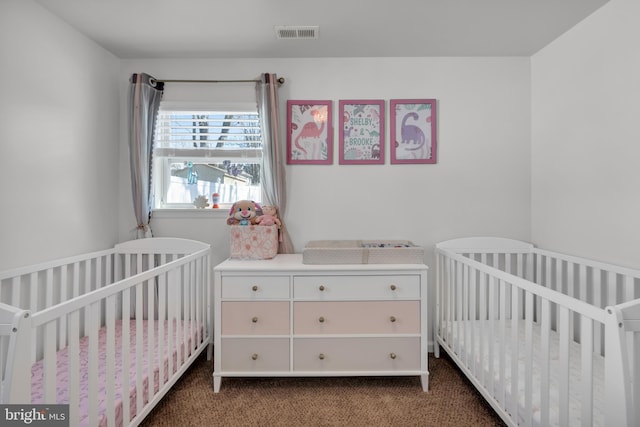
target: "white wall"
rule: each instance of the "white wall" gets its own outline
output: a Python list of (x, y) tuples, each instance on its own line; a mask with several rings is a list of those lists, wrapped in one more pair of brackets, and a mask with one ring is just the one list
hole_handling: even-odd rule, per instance
[(0, 270), (108, 247), (118, 240), (118, 218), (113, 213), (119, 203), (117, 190), (119, 137), (119, 60), (30, 0), (3, 0), (0, 4), (0, 171)]
[(640, 4), (637, 0), (611, 0), (608, 4), (532, 57), (532, 241), (542, 247), (633, 267), (640, 268), (640, 107), (640, 27), (638, 23)]
[[(123, 60), (121, 81), (124, 86), (131, 72), (143, 71), (162, 79), (251, 79), (263, 72), (274, 72), (287, 80), (279, 90), (284, 144), (285, 103), (287, 99), (332, 100), (334, 109), (334, 164), (330, 166), (312, 165), (289, 165), (287, 169), (289, 203), (286, 220), (296, 250), (300, 251), (310, 239), (406, 239), (427, 247), (429, 265), (433, 244), (441, 240), (468, 235), (494, 235), (530, 240), (530, 66), (528, 58), (329, 58), (325, 59), (177, 60)], [(388, 160), (389, 98), (436, 98), (438, 111), (438, 163), (434, 165), (390, 165)], [(339, 99), (384, 99), (387, 103), (387, 165), (337, 165), (338, 133), (336, 127)], [(228, 231), (224, 222), (225, 212), (217, 216), (209, 211), (197, 213), (187, 219), (156, 217), (152, 222), (154, 233), (159, 236), (174, 235), (199, 238), (214, 244), (216, 261), (228, 257)], [(134, 225), (128, 178), (128, 156), (121, 154), (121, 240), (129, 238)], [(125, 152), (124, 138), (120, 149)]]

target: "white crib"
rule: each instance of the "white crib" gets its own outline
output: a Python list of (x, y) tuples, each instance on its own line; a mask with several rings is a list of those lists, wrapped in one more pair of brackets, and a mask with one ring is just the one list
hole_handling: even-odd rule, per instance
[(205, 348), (212, 343), (212, 322), (210, 298), (210, 246), (193, 240), (170, 238), (150, 238), (121, 243), (111, 249), (0, 273), (0, 401), (4, 404), (69, 404), (70, 426), (137, 426)]
[(530, 244), (509, 239), (476, 237), (451, 240), (436, 245), (437, 295), (435, 329), (435, 356), (439, 357), (440, 346), (445, 350), (504, 421), (509, 426), (596, 426), (637, 427), (640, 423), (640, 358), (640, 271), (615, 266), (539, 249)]

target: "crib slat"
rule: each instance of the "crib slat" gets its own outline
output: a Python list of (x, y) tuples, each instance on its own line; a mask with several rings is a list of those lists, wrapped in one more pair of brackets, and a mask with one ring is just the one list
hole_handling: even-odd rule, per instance
[(182, 285), (184, 291), (182, 321), (183, 319), (184, 359), (185, 361), (190, 354), (191, 350), (192, 334), (190, 334), (190, 326), (188, 320), (192, 319), (191, 315), (191, 283), (193, 279), (195, 265), (192, 262), (184, 267), (186, 271), (185, 275), (186, 279)]
[(45, 296), (45, 307), (47, 308), (52, 306), (53, 304), (54, 284), (53, 281), (53, 269), (46, 269), (45, 278), (44, 290)]
[[(67, 280), (68, 269), (66, 265), (60, 269), (60, 286), (59, 290), (60, 294), (59, 297), (60, 301), (66, 301), (68, 298), (67, 291), (68, 287)], [(59, 348), (63, 348), (66, 344), (67, 340), (67, 320), (66, 316), (62, 316), (59, 321), (60, 321), (59, 332)]]
[(582, 316), (581, 321), (581, 411), (582, 427), (589, 427), (593, 425), (593, 323), (592, 319)]
[(116, 302), (117, 295), (113, 295), (107, 298), (105, 310), (106, 310), (106, 389), (106, 400), (107, 404), (106, 413), (108, 427), (115, 427), (115, 421), (116, 417), (115, 408), (115, 379), (116, 375), (115, 356), (116, 351), (115, 336), (115, 332), (116, 326), (115, 322)]
[(84, 285), (83, 294), (85, 294), (94, 289), (94, 282), (92, 278), (93, 270), (92, 264), (91, 260), (86, 260), (83, 262), (85, 267), (84, 274), (84, 279), (83, 283)]
[(188, 298), (186, 301), (186, 308), (185, 319), (191, 319), (190, 324), (185, 326), (191, 343), (187, 354), (191, 355), (194, 348), (193, 337), (196, 336), (199, 343), (199, 331), (192, 329), (197, 325), (194, 325), (193, 319), (197, 318), (195, 292), (196, 294), (195, 284), (199, 275), (199, 259), (189, 265), (189, 279), (186, 286), (188, 290)]
[(488, 380), (489, 390), (496, 394), (493, 396), (498, 396), (497, 390), (495, 386), (495, 371), (494, 356), (495, 358), (494, 349), (495, 345), (494, 344), (495, 340), (494, 335), (496, 318), (498, 318), (496, 311), (496, 300), (497, 296), (496, 287), (496, 280), (494, 276), (489, 276), (489, 311), (487, 323), (489, 325), (488, 330), (488, 348), (489, 352), (488, 365)]
[[(122, 389), (126, 395), (128, 394), (127, 390), (131, 390), (130, 377), (128, 373), (130, 369), (130, 356), (131, 352), (130, 345), (130, 323), (129, 319), (131, 318), (131, 289), (129, 288), (122, 292), (122, 339), (121, 337), (122, 369), (123, 373), (122, 378)], [(128, 425), (130, 418), (130, 399), (124, 397), (123, 402), (123, 423)], [(125, 259), (125, 265), (128, 258), (128, 255)]]
[(566, 293), (563, 287), (564, 279), (563, 281), (564, 262), (563, 260), (557, 259), (555, 261), (555, 267), (556, 265), (555, 271), (556, 275), (555, 276), (555, 285), (554, 289), (555, 289), (560, 292)]
[(480, 383), (487, 387), (485, 376), (485, 369), (483, 361), (485, 354), (485, 348), (488, 337), (487, 336), (487, 303), (488, 305), (486, 288), (487, 284), (486, 275), (484, 272), (480, 272), (479, 283), (479, 322), (481, 326), (479, 332), (480, 334), (479, 339), (478, 376)]
[(505, 361), (506, 349), (506, 312), (507, 308), (506, 297), (506, 286), (503, 280), (498, 280), (499, 284), (499, 300), (500, 298), (499, 307), (500, 316), (499, 337), (500, 342), (499, 345), (499, 369), (498, 376), (499, 400), (504, 406), (506, 403), (506, 389), (505, 385), (506, 373), (506, 365)]
[(182, 338), (182, 334), (183, 332), (181, 319), (182, 319), (181, 311), (182, 307), (183, 295), (183, 286), (181, 286), (182, 281), (184, 278), (184, 266), (179, 269), (180, 271), (175, 273), (172, 281), (175, 285), (176, 291), (176, 310), (177, 308), (176, 317), (176, 354), (177, 366), (181, 365), (181, 360), (183, 356), (184, 349), (181, 344), (183, 343)]
[(79, 425), (80, 391), (80, 348), (79, 344), (80, 330), (80, 320), (79, 311), (73, 311), (68, 315), (69, 339), (69, 351), (68, 355), (69, 359), (68, 372), (69, 377), (68, 386), (69, 399), (70, 425)]
[(541, 299), (541, 324), (540, 361), (541, 375), (540, 386), (541, 400), (540, 404), (541, 412), (541, 425), (545, 426), (549, 425), (550, 417), (550, 333), (551, 324), (550, 326), (551, 312), (550, 301), (547, 299)]
[(567, 275), (566, 282), (568, 287), (567, 291), (567, 295), (571, 296), (569, 297), (574, 297), (576, 294), (574, 273), (575, 271), (575, 264), (572, 262), (567, 262), (567, 266), (566, 271)]
[(585, 301), (589, 301), (588, 296), (587, 270), (587, 266), (582, 263), (579, 267), (579, 272), (580, 294), (580, 300)]
[(619, 302), (617, 294), (617, 274), (612, 271), (608, 271), (605, 281), (606, 279), (607, 298), (604, 304), (604, 306), (614, 305)]
[(623, 282), (624, 290), (624, 300), (626, 301), (630, 301), (635, 298), (634, 287), (634, 279), (633, 277), (629, 275), (625, 275), (624, 278)]
[(57, 366), (56, 341), (57, 334), (55, 321), (52, 321), (43, 326), (44, 349), (43, 350), (44, 355), (43, 360), (44, 374), (44, 394), (45, 402), (57, 402), (56, 398), (57, 396), (56, 390), (57, 382), (56, 376)]
[(477, 303), (476, 294), (476, 270), (469, 268), (469, 280), (470, 284), (469, 301), (468, 305), (469, 309), (469, 324), (467, 328), (469, 337), (469, 348), (467, 357), (469, 361), (468, 364), (475, 377), (478, 374), (476, 354), (476, 335), (475, 330), (471, 328), (476, 324), (477, 318), (476, 307)]
[(463, 343), (464, 354), (459, 355), (466, 366), (469, 367), (470, 355), (473, 351), (473, 347), (471, 347), (470, 338), (470, 334), (468, 326), (469, 293), (469, 266), (462, 266), (462, 281), (460, 302), (461, 302), (459, 317), (459, 322), (461, 329), (461, 335), (460, 337)]
[(554, 287), (552, 281), (552, 277), (551, 272), (552, 274), (551, 262), (550, 258), (547, 256), (543, 256), (543, 257), (545, 264), (545, 286), (551, 289), (555, 288)]
[[(89, 340), (88, 357), (88, 388), (89, 396), (98, 396), (98, 372), (99, 350), (98, 337), (100, 314), (100, 307), (99, 303), (94, 303), (87, 307), (85, 311), (85, 315), (87, 319)], [(98, 403), (97, 399), (89, 398), (89, 424), (93, 426), (98, 425)]]
[(559, 338), (559, 359), (560, 369), (558, 373), (559, 377), (559, 425), (565, 426), (569, 426), (569, 378), (570, 358), (569, 347), (570, 343), (569, 324), (569, 310), (565, 307), (559, 307), (559, 324), (558, 328)]
[(96, 260), (95, 275), (95, 279), (96, 289), (101, 288), (105, 285), (105, 284), (102, 277), (103, 267), (102, 262), (103, 258), (99, 256)]
[(512, 288), (511, 284), (507, 284), (511, 291), (511, 349), (510, 353), (511, 359), (511, 379), (510, 402), (511, 412), (516, 418), (519, 410), (518, 398), (519, 396), (519, 374), (518, 370), (519, 364), (519, 331), (520, 305), (518, 297), (520, 292), (518, 289), (511, 289)]
[(136, 255), (136, 268), (134, 274), (141, 273), (144, 269), (143, 265), (143, 261), (146, 257), (148, 259), (148, 263), (152, 263), (153, 255), (149, 254), (141, 254), (141, 253)]
[[(197, 325), (198, 331), (202, 331), (198, 336), (199, 342), (205, 339), (207, 332), (206, 332), (209, 328), (209, 321), (207, 313), (209, 312), (209, 303), (210, 299), (208, 295), (208, 287), (198, 288), (194, 283), (194, 288), (196, 292), (195, 300), (199, 310), (197, 317), (199, 321)], [(203, 258), (200, 264), (199, 273), (196, 283), (201, 280), (205, 283), (208, 283), (207, 272), (208, 267), (207, 264), (207, 260)], [(198, 325), (203, 325), (202, 330)], [(212, 346), (208, 345), (209, 349)]]
[(526, 421), (526, 424), (531, 425), (533, 405), (532, 400), (532, 381), (528, 380), (533, 377), (533, 357), (534, 353), (533, 338), (533, 311), (534, 297), (532, 293), (526, 291), (525, 300), (525, 367), (524, 377), (525, 385), (524, 393), (525, 397), (524, 417)]
[(113, 279), (113, 254), (106, 254), (105, 257), (105, 284), (111, 284), (114, 282)]
[[(143, 340), (144, 331), (143, 318), (143, 290), (142, 283), (138, 283), (135, 287), (136, 296), (135, 307), (135, 327), (136, 331), (135, 352), (135, 358), (136, 392), (136, 408), (142, 408), (143, 406), (144, 389), (143, 384), (144, 371), (143, 370), (143, 357), (144, 353)], [(152, 389), (154, 388), (153, 381), (153, 377), (148, 378), (148, 387)]]
[[(602, 281), (602, 270), (598, 268), (592, 268), (592, 274), (593, 304), (597, 307), (604, 308), (603, 302)], [(594, 341), (595, 339), (594, 345), (599, 353), (604, 347), (604, 328), (598, 327), (595, 332)]]
[[(29, 309), (33, 312), (37, 312), (37, 286), (38, 276), (37, 272), (29, 274), (29, 284), (30, 294)], [(37, 359), (37, 353), (36, 355), (37, 347), (37, 338), (34, 334), (31, 338), (32, 342), (31, 349), (31, 362), (35, 363)]]
[(12, 278), (12, 296), (11, 305), (12, 305), (16, 307), (22, 307), (19, 297), (20, 297), (20, 291), (19, 293), (21, 276), (17, 276)]
[[(148, 299), (147, 297), (148, 315), (148, 341), (147, 356), (149, 361), (147, 368), (147, 376), (149, 379), (154, 378), (153, 368), (154, 364), (153, 362), (155, 356), (154, 352), (156, 344), (155, 335), (156, 326), (155, 321), (156, 317), (155, 308), (155, 279), (151, 279), (147, 281), (147, 291)], [(153, 394), (153, 388), (149, 386), (148, 393), (148, 400), (151, 401)], [(162, 366), (159, 361), (159, 366)]]
[[(640, 368), (637, 364), (632, 367), (632, 396), (634, 396), (634, 402), (631, 411), (631, 416), (635, 415), (636, 421), (640, 416)], [(636, 332), (634, 333), (630, 333), (629, 340), (629, 346), (632, 350), (632, 360), (638, 360), (640, 353), (640, 332)]]
[(80, 266), (78, 262), (74, 262), (76, 263), (73, 263), (73, 280), (72, 291), (72, 295), (74, 298), (80, 295), (80, 287), (79, 289), (80, 283), (79, 285)]
[(124, 276), (122, 277), (131, 277), (132, 273), (131, 259), (132, 255), (125, 255), (124, 258)]
[(37, 298), (38, 294), (37, 290), (38, 280), (38, 274), (39, 273), (35, 272), (30, 274), (29, 279), (30, 294), (30, 298), (29, 309), (33, 312), (37, 312), (38, 310)]
[(462, 342), (463, 337), (461, 329), (462, 298), (463, 276), (463, 267), (462, 263), (457, 262), (456, 265), (456, 277), (455, 298), (456, 306), (454, 320), (456, 320), (455, 325), (456, 329), (454, 335), (456, 338), (454, 341), (455, 344), (454, 348), (454, 352), (460, 356), (461, 356), (461, 352)]
[(455, 351), (453, 336), (454, 330), (453, 326), (453, 322), (455, 314), (455, 300), (456, 282), (457, 280), (455, 272), (456, 272), (456, 262), (452, 260), (449, 260), (449, 285), (447, 289), (447, 293), (448, 303), (447, 308), (448, 312), (447, 320), (448, 318), (447, 327), (447, 340), (452, 349)]
[(517, 253), (519, 254), (516, 254), (516, 263), (517, 268), (516, 269), (516, 273), (518, 277), (525, 277), (525, 268), (523, 260), (523, 254), (521, 253)]
[[(176, 282), (172, 278), (172, 271), (162, 274), (166, 281), (168, 290), (167, 289), (167, 294), (171, 296), (169, 305), (168, 306), (168, 316), (167, 339), (168, 344), (167, 347), (168, 355), (172, 355), (176, 352), (175, 339), (175, 324), (174, 322), (176, 318), (175, 307), (174, 300), (175, 302), (175, 289), (170, 285)], [(168, 362), (167, 379), (171, 376), (174, 370), (174, 358), (170, 356)]]
[[(159, 319), (158, 326), (158, 355), (162, 355), (167, 354), (165, 329), (166, 323), (163, 319), (167, 319), (167, 286), (164, 273), (158, 276), (158, 287), (159, 291), (158, 304)], [(165, 370), (160, 368), (158, 377), (160, 385), (165, 383)], [(162, 361), (160, 361), (162, 367)]]

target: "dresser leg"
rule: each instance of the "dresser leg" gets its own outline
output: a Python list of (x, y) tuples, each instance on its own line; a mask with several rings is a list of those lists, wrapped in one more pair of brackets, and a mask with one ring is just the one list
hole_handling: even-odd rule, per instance
[(423, 391), (426, 392), (428, 391), (428, 374), (429, 373), (420, 375), (421, 383)]
[(214, 374), (213, 379), (213, 381), (214, 393), (218, 393), (220, 391), (221, 383), (221, 376), (217, 375)]

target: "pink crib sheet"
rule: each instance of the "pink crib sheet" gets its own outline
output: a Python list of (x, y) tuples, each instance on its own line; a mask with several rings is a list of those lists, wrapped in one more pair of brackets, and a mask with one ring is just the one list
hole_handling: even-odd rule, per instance
[[(182, 354), (186, 353), (185, 358), (193, 353), (197, 336), (197, 327), (191, 327), (191, 322), (187, 322), (185, 335), (185, 324), (174, 321), (173, 334), (173, 373), (185, 362), (182, 358), (178, 363), (178, 353)], [(89, 410), (88, 361), (89, 341), (87, 336), (80, 340), (80, 361), (79, 376), (80, 380), (79, 391), (80, 396), (79, 411), (79, 426), (89, 426)], [(98, 396), (90, 397), (97, 400), (100, 427), (106, 427), (107, 423), (106, 368), (106, 327), (99, 329), (99, 341)], [(116, 344), (115, 365), (115, 404), (116, 426), (123, 426), (123, 404), (122, 387), (123, 379), (121, 341), (122, 343), (122, 321), (116, 321), (115, 340)], [(129, 324), (130, 336), (130, 360), (128, 374), (130, 379), (129, 387), (130, 413), (129, 420), (137, 414), (136, 365), (135, 351), (136, 345), (136, 320), (132, 319)], [(57, 366), (56, 371), (57, 387), (57, 403), (68, 403), (68, 347), (57, 352)], [(44, 372), (43, 361), (41, 360), (32, 365), (32, 403), (37, 404), (44, 403)], [(143, 400), (144, 404), (148, 403), (148, 366), (149, 362), (148, 351), (148, 320), (143, 320), (143, 356), (141, 373), (143, 374)], [(156, 347), (153, 351), (153, 394), (159, 390), (158, 335), (159, 323), (154, 321), (154, 340)], [(168, 354), (162, 355), (164, 374), (164, 382), (168, 380), (169, 360)], [(168, 352), (168, 321), (164, 320), (164, 351)], [(176, 348), (176, 331), (180, 328), (183, 341), (178, 352)]]

